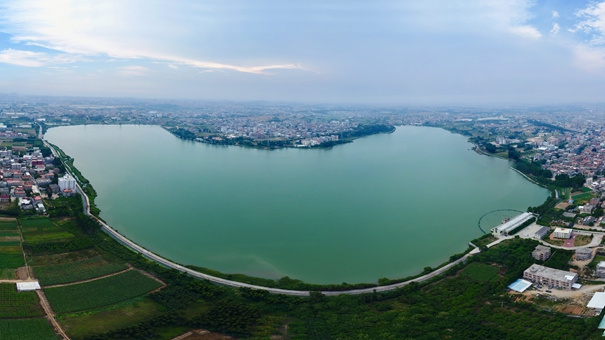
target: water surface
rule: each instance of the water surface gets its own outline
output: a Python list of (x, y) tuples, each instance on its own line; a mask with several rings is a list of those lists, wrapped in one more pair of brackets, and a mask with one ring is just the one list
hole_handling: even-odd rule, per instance
[(482, 234), (476, 225), (479, 217), (488, 211), (505, 208), (523, 210), (542, 203), (549, 194), (547, 190), (532, 184), (510, 169), (508, 161), (475, 154), (465, 137), (440, 129), (424, 127), (400, 127), (394, 133), (370, 136), (330, 149), (285, 149), (269, 151), (237, 147), (215, 146), (180, 140), (158, 126), (112, 126), (91, 125), (50, 128), (45, 137), (75, 159), (75, 165), (95, 187), (102, 218), (121, 233), (150, 250), (183, 264), (192, 264), (222, 271), (274, 278), (288, 276), (313, 283), (374, 282), (380, 277), (398, 278), (417, 273), (427, 266), (434, 266), (448, 259), (450, 255), (465, 250), (468, 241)]

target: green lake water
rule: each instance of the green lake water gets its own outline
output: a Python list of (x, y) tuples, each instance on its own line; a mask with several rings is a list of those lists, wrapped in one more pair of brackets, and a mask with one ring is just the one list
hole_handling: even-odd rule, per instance
[[(197, 265), (229, 273), (240, 273), (271, 278), (287, 276), (313, 283), (374, 282), (380, 277), (398, 278), (418, 273), (426, 266), (435, 266), (467, 248), (468, 241), (482, 235), (476, 223), (482, 215), (495, 209), (525, 209), (541, 204), (549, 194), (547, 190), (532, 184), (511, 169), (508, 161), (475, 154), (465, 137), (437, 128), (401, 126), (394, 133), (370, 136), (330, 149), (285, 149), (269, 151), (237, 147), (215, 146), (180, 140), (158, 126), (111, 126), (89, 125), (52, 128), (44, 137), (76, 159), (74, 165), (91, 181), (98, 194), (97, 204), (102, 211), (100, 216), (122, 234), (150, 250), (180, 263)], [(488, 215), (482, 222), (483, 230), (496, 225), (507, 212)]]

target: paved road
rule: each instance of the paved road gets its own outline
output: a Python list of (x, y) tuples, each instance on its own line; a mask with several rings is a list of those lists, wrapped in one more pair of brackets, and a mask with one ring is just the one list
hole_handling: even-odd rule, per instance
[[(195, 271), (173, 262), (153, 253), (133, 242), (119, 233), (104, 222), (90, 213), (90, 205), (88, 197), (83, 191), (80, 185), (76, 182), (76, 187), (82, 198), (84, 207), (84, 212), (99, 223), (104, 231), (124, 245), (147, 258), (167, 267), (175, 269), (197, 278), (203, 279), (223, 285), (233, 287), (245, 287), (253, 289), (269, 291), (271, 293), (298, 296), (309, 296), (311, 291), (303, 291), (280, 289), (248, 284), (216, 277)], [(414, 282), (423, 282), (441, 274), (457, 264), (467, 259), (472, 254), (467, 254), (459, 259), (440, 268), (430, 273), (411, 280), (394, 284), (382, 286), (360, 289), (337, 291), (322, 291), (323, 295), (332, 296), (347, 294), (352, 295), (368, 293), (390, 291), (404, 286)], [(58, 154), (51, 145), (44, 141), (44, 142), (52, 151), (56, 158)]]

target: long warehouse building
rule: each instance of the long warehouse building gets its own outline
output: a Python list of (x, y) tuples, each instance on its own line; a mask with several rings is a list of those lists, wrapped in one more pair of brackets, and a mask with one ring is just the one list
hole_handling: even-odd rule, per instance
[(491, 229), (492, 234), (496, 237), (508, 236), (510, 232), (535, 216), (531, 213), (525, 212), (515, 217), (507, 222), (500, 225)]

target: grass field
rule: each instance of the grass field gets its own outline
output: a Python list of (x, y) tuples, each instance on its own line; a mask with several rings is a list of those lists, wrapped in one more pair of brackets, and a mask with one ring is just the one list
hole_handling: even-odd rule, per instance
[(592, 241), (592, 237), (587, 235), (577, 235), (574, 241), (574, 246), (583, 246), (588, 244)]
[(15, 285), (6, 283), (7, 284), (0, 284), (0, 318), (16, 318), (42, 316), (44, 312), (39, 304), (37, 296), (35, 292), (17, 292)]
[(35, 267), (34, 272), (42, 285), (50, 285), (74, 282), (102, 276), (105, 275), (123, 270), (128, 268), (125, 264), (115, 263), (109, 263), (100, 256), (97, 257), (75, 262), (39, 267)]
[(461, 276), (467, 277), (475, 280), (484, 282), (490, 280), (496, 276), (499, 270), (498, 268), (490, 265), (475, 262), (470, 264), (461, 272)]
[(17, 268), (25, 265), (24, 259), (22, 254), (20, 253), (18, 254), (0, 254), (0, 268)]
[(36, 318), (34, 319), (30, 319), (0, 320), (0, 339), (5, 340), (57, 340), (59, 339), (54, 333), (53, 329), (46, 319), (42, 318)]
[(115, 309), (103, 311), (97, 313), (82, 315), (71, 315), (60, 318), (60, 322), (67, 334), (73, 338), (83, 338), (106, 332), (115, 330), (145, 321), (160, 314), (163, 307), (150, 299), (146, 298), (142, 300), (130, 303)]
[(130, 299), (145, 294), (150, 291), (155, 289), (161, 287), (160, 283), (146, 276), (135, 270), (132, 270), (121, 274), (98, 280), (85, 283), (61, 287), (45, 289), (45, 293), (53, 308), (58, 313), (63, 313), (87, 310), (106, 306)]

